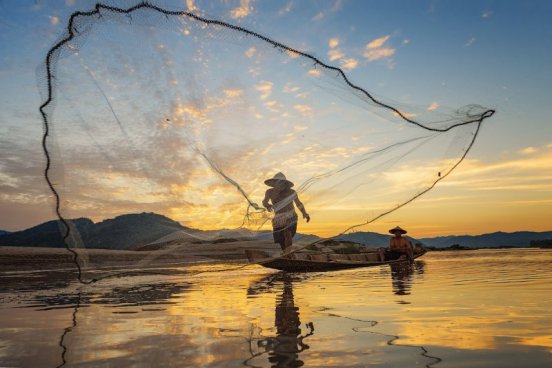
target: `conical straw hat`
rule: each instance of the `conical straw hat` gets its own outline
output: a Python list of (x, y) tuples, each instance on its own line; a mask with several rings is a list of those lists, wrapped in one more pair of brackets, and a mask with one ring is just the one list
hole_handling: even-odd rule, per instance
[(407, 231), (398, 226), (394, 228), (389, 230), (389, 233), (394, 234), (396, 232), (400, 232), (402, 234), (406, 234), (407, 232)]
[(273, 178), (268, 179), (264, 181), (265, 184), (272, 187), (276, 186), (279, 183), (284, 183), (288, 185), (289, 187), (293, 187), (294, 183), (286, 179), (285, 175), (283, 173), (279, 172), (275, 174)]

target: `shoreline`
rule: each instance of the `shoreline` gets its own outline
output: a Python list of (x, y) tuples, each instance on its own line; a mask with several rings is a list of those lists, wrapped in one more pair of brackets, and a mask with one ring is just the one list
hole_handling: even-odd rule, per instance
[[(170, 244), (154, 250), (121, 250), (99, 249), (73, 249), (78, 253), (81, 260), (97, 269), (134, 267), (138, 265), (146, 269), (151, 268), (183, 266), (201, 263), (216, 263), (232, 261), (247, 261), (244, 250), (262, 250), (273, 251), (280, 250), (279, 246), (269, 241), (235, 241), (237, 242), (198, 244), (182, 242)], [(65, 248), (31, 247), (12, 246), (0, 246), (0, 275), (9, 272), (61, 270), (75, 269), (73, 254)]]

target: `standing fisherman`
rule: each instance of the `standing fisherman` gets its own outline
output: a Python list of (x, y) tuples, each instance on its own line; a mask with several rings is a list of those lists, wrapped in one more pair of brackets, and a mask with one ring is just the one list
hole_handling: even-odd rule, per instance
[(288, 181), (283, 173), (279, 172), (272, 178), (265, 180), (265, 184), (272, 187), (266, 191), (262, 204), (269, 211), (274, 211), (275, 215), (272, 221), (274, 242), (279, 243), (284, 253), (288, 253), (292, 244), (292, 239), (296, 232), (298, 217), (294, 208), (293, 201), (297, 206), (307, 223), (310, 221), (310, 216), (306, 211), (296, 192), (292, 188), (294, 184), (290, 181)]

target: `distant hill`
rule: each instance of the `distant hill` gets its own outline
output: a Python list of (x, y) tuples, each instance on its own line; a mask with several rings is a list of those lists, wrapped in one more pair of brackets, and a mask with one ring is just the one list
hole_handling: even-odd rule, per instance
[[(59, 221), (55, 220), (53, 221), (49, 221), (25, 230), (2, 235), (0, 237), (0, 245), (17, 246), (51, 247), (63, 247), (64, 245)], [(84, 218), (71, 220), (75, 225), (81, 234), (86, 236), (91, 230), (94, 224), (90, 219)]]
[(448, 247), (457, 244), (464, 247), (475, 248), (517, 247), (529, 247), (531, 241), (548, 239), (552, 238), (552, 231), (544, 232), (534, 232), (523, 231), (519, 232), (508, 233), (504, 232), (498, 232), (487, 234), (471, 236), (472, 235), (454, 236), (449, 236), (418, 239), (425, 245), (439, 248)]
[[(97, 223), (87, 218), (81, 218), (72, 220), (73, 225), (77, 227), (79, 235), (86, 247), (91, 248), (118, 249), (139, 249), (146, 245), (158, 245), (183, 240), (196, 242), (211, 241), (215, 239), (228, 240), (238, 239), (263, 240), (272, 240), (272, 231), (254, 231), (246, 229), (228, 229), (203, 231), (187, 227), (165, 216), (153, 213), (140, 213), (123, 215)], [(521, 247), (529, 247), (532, 241), (552, 239), (552, 231), (546, 232), (516, 232), (512, 233), (498, 232), (489, 234), (477, 235), (450, 236), (416, 239), (408, 237), (414, 244), (420, 242), (426, 246), (438, 248), (446, 248), (454, 245), (470, 248)], [(50, 221), (22, 231), (0, 234), (0, 246), (64, 247), (59, 221)], [(355, 232), (338, 237), (337, 239), (360, 243), (372, 247), (386, 247), (389, 243), (390, 234), (382, 234), (371, 232)], [(297, 233), (293, 240), (297, 241), (302, 238), (313, 242), (319, 237)]]
[[(246, 229), (229, 229), (204, 231), (187, 227), (162, 215), (151, 213), (123, 215), (97, 223), (87, 218), (76, 219), (71, 221), (77, 228), (83, 244), (88, 248), (113, 249), (140, 249), (146, 245), (159, 245), (181, 240), (199, 242), (217, 240), (230, 240), (234, 239), (241, 240), (272, 240), (272, 231), (254, 231)], [(62, 237), (60, 222), (56, 220), (47, 222), (25, 230), (8, 234), (0, 235), (0, 246), (27, 246), (50, 247), (65, 247)], [(297, 234), (295, 239), (305, 238), (315, 240), (317, 236)]]
[[(486, 248), (509, 247), (529, 247), (531, 242), (541, 240), (552, 239), (552, 231), (544, 232), (514, 232), (512, 233), (498, 232), (480, 235), (447, 236), (430, 238), (421, 238), (417, 239), (406, 236), (414, 243), (421, 243), (426, 246), (438, 248), (444, 248), (456, 245), (469, 248)], [(388, 247), (390, 235), (371, 232), (356, 232), (341, 236), (337, 239), (352, 241), (374, 247)]]
[(11, 233), (8, 231), (0, 230), (0, 236), (5, 235)]
[(187, 230), (188, 228), (162, 215), (151, 213), (142, 213), (140, 214), (128, 214), (105, 220), (96, 224), (93, 230), (85, 240), (86, 247), (93, 248), (126, 249), (132, 246), (138, 246), (145, 245), (176, 231)]
[[(142, 213), (124, 215), (103, 221), (96, 224), (91, 220), (86, 218), (71, 220), (78, 230), (81, 238), (86, 247), (91, 248), (118, 249), (126, 249), (132, 246), (138, 246), (147, 244), (171, 233), (189, 229), (164, 216), (152, 213)], [(64, 247), (61, 231), (61, 226), (59, 221), (50, 221), (28, 229), (0, 236), (0, 245), (12, 246)]]

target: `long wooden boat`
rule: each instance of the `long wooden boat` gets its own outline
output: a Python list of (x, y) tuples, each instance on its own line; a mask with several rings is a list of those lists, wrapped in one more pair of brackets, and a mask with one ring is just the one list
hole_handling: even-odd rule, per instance
[[(290, 272), (319, 272), (348, 269), (364, 267), (372, 267), (384, 265), (394, 265), (409, 262), (408, 259), (391, 260), (382, 262), (376, 252), (369, 253), (349, 254), (321, 253), (312, 254), (304, 253), (294, 253), (277, 257), (271, 257), (267, 252), (255, 250), (246, 250), (246, 255), (251, 263), (256, 263), (265, 267)], [(414, 254), (414, 259), (421, 257), (426, 253), (426, 249), (422, 249)]]

